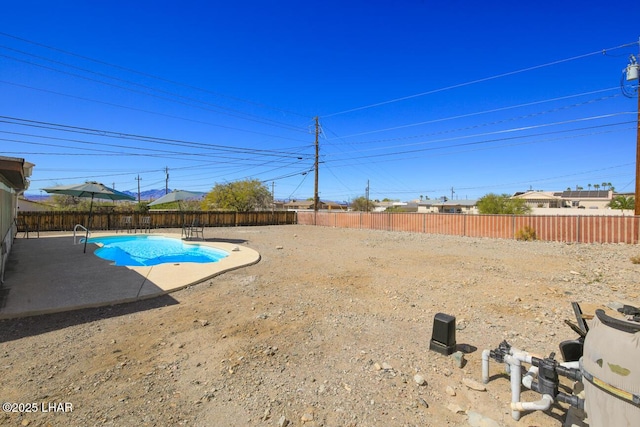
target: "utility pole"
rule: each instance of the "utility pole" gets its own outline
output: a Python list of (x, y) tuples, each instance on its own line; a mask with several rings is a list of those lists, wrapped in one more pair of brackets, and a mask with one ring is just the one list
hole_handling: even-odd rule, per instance
[(318, 192), (319, 172), (319, 135), (320, 131), (319, 126), (319, 119), (317, 115), (315, 118), (315, 173), (314, 196), (314, 225), (318, 224), (317, 223), (317, 214), (319, 207), (319, 198)]
[[(636, 140), (636, 165), (635, 188), (635, 215), (640, 217), (640, 82), (639, 78), (640, 70), (640, 66), (638, 63), (638, 59), (640, 59), (640, 37), (638, 42), (639, 48), (639, 53), (637, 59), (634, 55), (630, 55), (629, 61), (630, 61), (626, 68), (622, 70), (623, 74), (623, 79), (621, 82), (621, 90), (625, 96), (631, 98), (635, 95), (637, 98), (637, 117)], [(635, 91), (628, 89), (625, 85), (624, 79), (628, 82), (637, 81)]]
[[(636, 90), (638, 99), (637, 112), (637, 118), (636, 141), (636, 178), (635, 201), (635, 214), (636, 216), (640, 215), (640, 81)], [(637, 64), (636, 67), (637, 70)]]
[[(640, 82), (636, 90), (637, 94), (638, 102), (637, 109), (637, 118), (636, 141), (636, 176), (635, 199), (635, 214), (636, 216), (640, 215)], [(637, 63), (636, 68), (637, 70)]]
[[(639, 82), (636, 85), (637, 109), (636, 147), (636, 175), (635, 198), (635, 214), (636, 216), (640, 215), (640, 86), (639, 73), (640, 67), (637, 61), (637, 59), (631, 56), (632, 60), (626, 69), (627, 73), (627, 81), (635, 80)], [(640, 51), (640, 38), (639, 40), (639, 53)], [(640, 57), (640, 52), (638, 56)]]
[(366, 212), (369, 212), (369, 191), (370, 189), (369, 180), (367, 180), (367, 186), (365, 190), (366, 196), (365, 195), (366, 201)]
[(169, 176), (168, 167), (165, 167), (165, 175), (166, 173), (165, 182), (165, 195), (168, 194), (168, 188)]
[(141, 179), (139, 175), (138, 175), (136, 179), (138, 182), (138, 203), (140, 203), (140, 183)]
[(272, 188), (271, 192), (272, 198), (272, 214), (275, 210), (275, 196), (274, 198), (275, 183), (276, 182), (272, 181)]

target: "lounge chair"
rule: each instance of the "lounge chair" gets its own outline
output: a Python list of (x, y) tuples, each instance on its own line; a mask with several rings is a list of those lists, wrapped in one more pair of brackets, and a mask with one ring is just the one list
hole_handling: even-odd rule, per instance
[(151, 217), (147, 216), (143, 216), (145, 217), (141, 217), (138, 226), (141, 232), (150, 232), (151, 224)]
[(14, 221), (16, 229), (16, 232), (15, 237), (16, 235), (17, 237), (18, 233), (23, 233), (23, 237), (25, 238), (29, 238), (29, 232), (32, 231), (36, 231), (37, 233), (37, 237), (39, 237), (39, 226), (36, 225), (35, 227), (30, 227), (28, 223), (25, 222), (24, 218), (15, 218)]
[(189, 240), (193, 238), (197, 238), (200, 237), (200, 239), (204, 240), (204, 225), (200, 224), (199, 219), (194, 219), (191, 225), (187, 225), (183, 226), (183, 234), (185, 238)]
[(125, 216), (120, 218), (120, 225), (119, 229), (124, 230), (126, 229), (129, 234), (131, 232), (132, 224), (132, 216)]

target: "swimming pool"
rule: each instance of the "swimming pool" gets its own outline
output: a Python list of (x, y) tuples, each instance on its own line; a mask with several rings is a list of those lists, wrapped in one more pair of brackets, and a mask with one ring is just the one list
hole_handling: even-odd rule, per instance
[(226, 251), (196, 244), (186, 244), (178, 239), (160, 236), (140, 235), (123, 235), (121, 236), (110, 236), (90, 238), (87, 242), (103, 245), (93, 253), (101, 258), (113, 261), (115, 266), (152, 266), (167, 263), (184, 263), (188, 262), (199, 263), (208, 263), (217, 262), (229, 255)]

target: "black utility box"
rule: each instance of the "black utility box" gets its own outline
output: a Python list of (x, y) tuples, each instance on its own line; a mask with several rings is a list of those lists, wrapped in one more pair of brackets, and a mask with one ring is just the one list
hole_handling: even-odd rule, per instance
[(444, 313), (436, 313), (434, 320), (432, 338), (430, 342), (430, 349), (444, 355), (449, 355), (456, 351), (456, 340), (455, 333), (456, 329), (455, 321), (455, 317)]

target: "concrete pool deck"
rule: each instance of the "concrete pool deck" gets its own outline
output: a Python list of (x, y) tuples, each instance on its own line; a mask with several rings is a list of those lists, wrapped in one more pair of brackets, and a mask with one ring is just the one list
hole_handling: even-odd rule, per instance
[[(161, 296), (207, 280), (228, 271), (257, 263), (260, 259), (259, 253), (243, 244), (208, 239), (184, 242), (190, 244), (198, 244), (224, 250), (230, 255), (215, 263), (175, 263), (146, 267), (115, 267), (111, 261), (100, 258), (93, 253), (98, 246), (90, 243), (83, 254), (83, 244), (74, 244), (74, 237), (68, 233), (42, 233), (40, 238), (16, 238), (5, 267), (4, 282), (0, 287), (0, 319), (22, 317), (117, 304)], [(155, 232), (151, 235), (181, 238), (179, 233)], [(91, 237), (114, 235), (113, 231), (108, 233), (94, 232)]]

